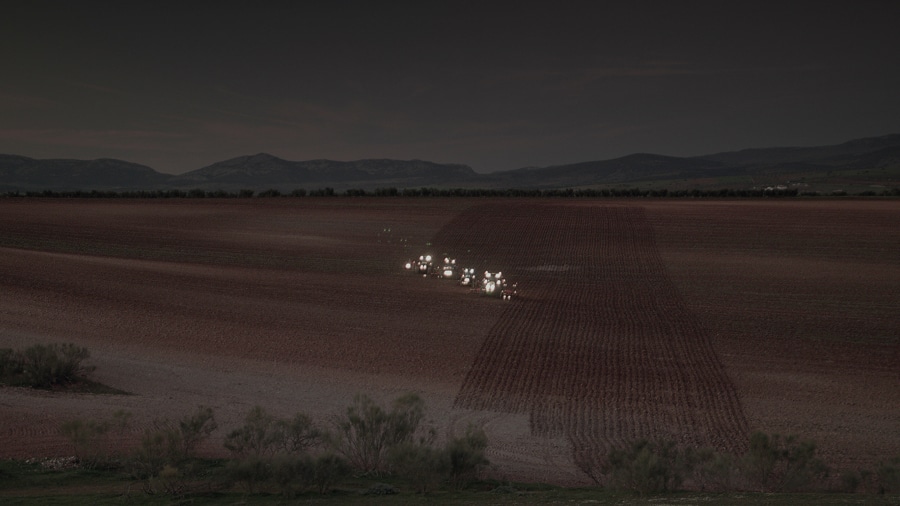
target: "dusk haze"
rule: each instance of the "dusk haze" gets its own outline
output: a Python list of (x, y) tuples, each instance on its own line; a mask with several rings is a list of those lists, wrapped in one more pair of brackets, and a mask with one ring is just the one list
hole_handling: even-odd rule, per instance
[(552, 504), (814, 506), (900, 505), (900, 1), (397, 1), (321, 0), (197, 1), (10, 0), (0, 14), (0, 505), (160, 504), (485, 505)]

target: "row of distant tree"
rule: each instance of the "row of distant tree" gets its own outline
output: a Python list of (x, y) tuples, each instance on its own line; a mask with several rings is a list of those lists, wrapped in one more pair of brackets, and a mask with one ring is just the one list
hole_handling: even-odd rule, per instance
[(418, 188), (378, 188), (373, 190), (357, 189), (348, 189), (341, 192), (328, 187), (314, 190), (298, 189), (284, 193), (276, 189), (270, 189), (258, 192), (248, 189), (234, 191), (193, 189), (189, 190), (170, 189), (165, 190), (103, 191), (98, 190), (56, 191), (47, 190), (22, 192), (12, 191), (0, 194), (0, 198), (34, 197), (41, 198), (253, 198), (292, 197), (494, 197), (599, 198), (632, 197), (671, 198), (747, 198), (792, 197), (848, 196), (900, 197), (900, 187), (878, 191), (865, 191), (853, 194), (843, 191), (835, 191), (827, 193), (813, 192), (801, 192), (796, 189), (729, 189), (653, 190), (636, 188), (622, 189), (481, 189), (458, 188), (444, 189), (426, 187)]

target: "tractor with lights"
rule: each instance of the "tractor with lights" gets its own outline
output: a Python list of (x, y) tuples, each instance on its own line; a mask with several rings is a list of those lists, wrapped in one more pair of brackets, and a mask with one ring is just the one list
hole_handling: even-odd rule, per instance
[(463, 286), (473, 288), (477, 286), (478, 280), (476, 276), (474, 268), (463, 268), (459, 280), (459, 284)]
[(489, 271), (485, 271), (484, 276), (481, 281), (479, 292), (485, 295), (492, 296), (498, 296), (505, 300), (511, 300), (513, 296), (517, 294), (517, 284), (511, 284), (503, 277), (502, 272), (498, 272), (494, 273)]
[(456, 260), (445, 256), (443, 265), (437, 270), (436, 275), (443, 279), (457, 279), (458, 268)]
[(424, 255), (420, 255), (417, 260), (408, 260), (404, 266), (406, 271), (412, 272), (426, 276), (430, 274), (434, 271), (434, 267), (432, 255), (428, 254)]

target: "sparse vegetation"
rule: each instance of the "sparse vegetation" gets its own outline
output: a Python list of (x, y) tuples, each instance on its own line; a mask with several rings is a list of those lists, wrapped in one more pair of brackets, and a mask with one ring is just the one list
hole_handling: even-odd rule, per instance
[(393, 403), (390, 410), (386, 410), (366, 395), (357, 395), (342, 417), (334, 422), (334, 432), (328, 435), (328, 443), (359, 472), (365, 474), (380, 474), (388, 472), (388, 452), (393, 448), (403, 444), (430, 444), (435, 438), (434, 429), (424, 429), (420, 434), (420, 428), (425, 412), (424, 400), (414, 394), (409, 394), (396, 399)]
[(37, 344), (20, 351), (9, 349), (0, 349), (0, 383), (12, 386), (25, 386), (45, 389), (74, 383), (85, 379), (96, 368), (82, 364), (91, 356), (86, 348), (70, 343), (55, 344)]
[(449, 460), (449, 474), (450, 484), (455, 488), (460, 489), (479, 478), (480, 474), (490, 463), (485, 454), (488, 444), (488, 438), (483, 429), (471, 424), (466, 428), (465, 434), (460, 437), (450, 439), (447, 443), (445, 451)]
[(742, 462), (742, 467), (747, 477), (753, 484), (766, 491), (791, 492), (807, 488), (816, 480), (825, 476), (829, 470), (819, 459), (815, 458), (815, 443), (811, 441), (801, 440), (794, 436), (783, 437), (777, 434), (769, 435), (759, 432), (751, 434), (749, 449)]
[(316, 466), (322, 463), (310, 457), (307, 452), (312, 447), (318, 444), (320, 439), (319, 429), (315, 427), (309, 417), (303, 414), (297, 414), (291, 419), (280, 419), (268, 413), (261, 406), (256, 406), (246, 416), (244, 425), (231, 431), (225, 438), (224, 446), (231, 452), (232, 458), (229, 475), (232, 481), (244, 483), (250, 492), (256, 491), (257, 487), (268, 481), (274, 481), (285, 495), (292, 496), (297, 482), (301, 485), (312, 482), (324, 472)]
[(880, 464), (875, 474), (877, 478), (877, 489), (879, 494), (900, 494), (900, 455)]
[[(724, 492), (755, 490), (763, 492), (794, 492), (804, 490), (823, 490), (827, 488), (824, 480), (828, 475), (829, 468), (815, 456), (815, 443), (792, 436), (769, 435), (761, 432), (751, 434), (748, 452), (739, 456), (704, 448), (681, 447), (670, 441), (637, 441), (625, 446), (611, 448), (603, 458), (591, 462), (599, 462), (599, 468), (592, 467), (586, 459), (582, 464), (582, 470), (599, 485), (618, 490), (629, 490), (643, 495), (664, 493), (681, 490), (685, 484), (690, 484), (688, 488)], [(846, 473), (842, 480), (846, 490), (856, 491), (863, 480), (858, 473)], [(879, 479), (879, 483), (891, 482), (889, 478)]]
[(64, 437), (68, 439), (72, 445), (76, 463), (80, 466), (88, 469), (103, 468), (118, 468), (117, 455), (109, 443), (109, 437), (112, 430), (122, 435), (129, 425), (132, 414), (122, 409), (114, 413), (110, 419), (98, 420), (72, 419), (62, 424), (60, 431)]
[(659, 441), (653, 442), (642, 440), (623, 448), (614, 448), (608, 453), (604, 473), (607, 477), (607, 483), (611, 488), (634, 491), (642, 495), (668, 492), (680, 489), (687, 475), (693, 471), (692, 451), (679, 448), (671, 441)]
[(152, 426), (144, 429), (137, 448), (127, 461), (128, 467), (133, 477), (143, 481), (143, 490), (149, 493), (157, 493), (180, 494), (184, 488), (184, 481), (194, 477), (199, 466), (197, 453), (197, 447), (213, 433), (217, 428), (213, 410), (209, 407), (199, 406), (195, 414), (186, 416), (177, 422), (166, 419), (155, 421)]
[[(605, 498), (621, 504), (644, 504), (644, 500), (633, 497), (658, 496), (688, 489), (714, 490), (716, 495), (705, 495), (705, 502), (750, 488), (778, 491), (825, 488), (815, 480), (823, 477), (824, 466), (814, 458), (814, 443), (797, 438), (753, 433), (749, 451), (740, 458), (707, 449), (682, 448), (669, 441), (640, 441), (607, 451), (602, 469), (603, 487), (592, 489), (561, 489), (537, 485), (485, 484), (480, 493), (466, 486), (483, 479), (480, 473), (489, 463), (484, 454), (489, 442), (483, 430), (471, 424), (460, 437), (449, 437), (444, 445), (436, 445), (433, 430), (424, 426), (425, 404), (415, 393), (396, 398), (388, 411), (364, 395), (358, 395), (337, 424), (343, 437), (353, 437), (351, 447), (336, 434), (325, 436), (310, 418), (300, 413), (291, 418), (278, 418), (257, 405), (247, 414), (244, 425), (231, 430), (223, 442), (233, 458), (225, 462), (198, 458), (196, 448), (218, 428), (212, 408), (202, 406), (178, 421), (161, 420), (144, 430), (134, 453), (116, 454), (106, 439), (113, 430), (122, 435), (129, 426), (131, 413), (117, 411), (108, 421), (74, 420), (64, 423), (60, 430), (73, 444), (76, 468), (119, 474), (123, 479), (138, 480), (143, 497), (172, 496), (213, 501), (212, 490), (219, 498), (233, 494), (250, 494), (263, 504), (272, 492), (283, 498), (294, 498), (307, 493), (328, 494), (338, 489), (358, 489), (357, 496), (420, 494), (443, 492), (431, 499), (440, 503), (455, 494), (450, 502), (493, 503), (497, 496), (487, 490), (507, 491), (527, 503), (590, 494), (594, 499)], [(875, 472), (857, 471), (842, 473), (842, 484), (847, 491), (876, 492), (888, 505), (892, 494), (900, 493), (900, 457), (882, 463)], [(34, 464), (0, 463), (0, 496), (10, 494), (2, 489), (22, 490), (37, 482), (24, 482), (19, 476)], [(351, 462), (335, 452), (336, 448), (352, 456), (347, 448), (375, 449), (380, 458)], [(834, 493), (810, 495), (809, 503), (827, 504)], [(46, 473), (71, 473), (70, 466), (45, 465)], [(742, 503), (756, 504), (753, 494), (743, 493)], [(778, 504), (778, 495), (765, 494), (766, 504)], [(78, 478), (86, 483), (99, 478), (93, 474)], [(348, 498), (346, 491), (334, 497)], [(793, 502), (804, 496), (790, 495)], [(379, 476), (368, 477), (377, 468)], [(373, 478), (392, 481), (369, 482)]]

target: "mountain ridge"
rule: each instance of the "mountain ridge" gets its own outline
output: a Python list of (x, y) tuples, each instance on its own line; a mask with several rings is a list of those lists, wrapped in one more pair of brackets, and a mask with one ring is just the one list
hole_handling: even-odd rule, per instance
[(236, 191), (240, 189), (289, 191), (297, 188), (372, 189), (389, 187), (404, 188), (434, 187), (543, 189), (632, 186), (685, 188), (731, 184), (731, 188), (757, 186), (761, 184), (830, 185), (851, 183), (863, 186), (900, 186), (900, 133), (883, 136), (860, 138), (833, 145), (805, 147), (750, 148), (701, 156), (679, 157), (649, 153), (636, 153), (613, 159), (588, 161), (542, 167), (530, 167), (482, 174), (463, 164), (377, 158), (348, 161), (321, 159), (290, 161), (264, 152), (231, 158), (178, 175), (160, 173), (150, 167), (122, 160), (103, 158), (91, 160), (61, 159), (35, 159), (17, 155), (0, 154), (0, 191), (144, 190), (191, 189)]

